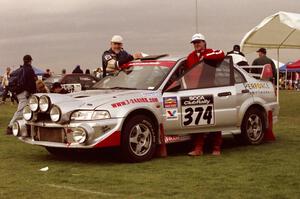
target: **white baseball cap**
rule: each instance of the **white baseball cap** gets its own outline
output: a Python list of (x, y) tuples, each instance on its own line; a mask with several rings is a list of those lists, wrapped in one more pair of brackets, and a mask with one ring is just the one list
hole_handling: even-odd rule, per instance
[(123, 38), (119, 35), (114, 35), (111, 40), (111, 42), (118, 43), (123, 43)]
[(205, 41), (205, 36), (200, 33), (197, 33), (193, 35), (192, 38), (191, 43), (195, 42), (193, 41), (201, 40)]

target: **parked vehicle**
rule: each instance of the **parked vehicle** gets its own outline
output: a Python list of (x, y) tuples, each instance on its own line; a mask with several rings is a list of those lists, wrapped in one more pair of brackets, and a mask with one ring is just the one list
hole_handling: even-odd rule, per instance
[(75, 73), (77, 74), (56, 75), (50, 77), (45, 80), (45, 84), (50, 90), (53, 84), (53, 83), (57, 82), (61, 83), (62, 87), (69, 92), (78, 92), (78, 91), (90, 89), (95, 83), (99, 81), (99, 79), (91, 75), (85, 74), (79, 74)]
[(13, 134), (26, 143), (44, 146), (50, 153), (59, 154), (70, 149), (83, 149), (109, 147), (120, 147), (122, 155), (127, 162), (139, 162), (149, 160), (153, 157), (156, 148), (162, 141), (162, 135), (167, 144), (190, 139), (193, 133), (222, 131), (222, 135), (233, 134), (242, 141), (251, 144), (261, 144), (268, 124), (268, 113), (272, 111), (273, 123), (277, 121), (279, 106), (276, 100), (275, 89), (271, 82), (253, 78), (244, 70), (233, 64), (231, 57), (226, 57), (222, 63), (213, 64), (202, 61), (198, 63), (190, 70), (185, 69), (186, 58), (177, 58), (167, 56), (130, 62), (124, 69), (114, 76), (108, 76), (93, 86), (93, 90), (78, 92), (65, 95), (55, 94), (37, 94), (30, 97), (28, 106), (25, 107), (23, 113), (24, 119), (16, 122), (13, 127)]

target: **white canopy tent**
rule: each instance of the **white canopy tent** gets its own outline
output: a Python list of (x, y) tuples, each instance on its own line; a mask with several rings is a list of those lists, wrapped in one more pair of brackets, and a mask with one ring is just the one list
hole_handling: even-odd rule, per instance
[[(277, 65), (279, 65), (279, 49), (300, 49), (300, 14), (281, 11), (277, 13), (266, 18), (259, 24), (247, 33), (244, 37), (241, 42), (241, 50), (245, 53), (255, 52), (259, 48), (263, 47), (269, 49), (277, 49), (277, 61), (278, 61)], [(277, 69), (277, 84), (279, 80), (279, 66)], [(277, 101), (279, 101), (279, 93), (277, 96)], [(277, 87), (277, 92), (279, 92), (279, 87)]]

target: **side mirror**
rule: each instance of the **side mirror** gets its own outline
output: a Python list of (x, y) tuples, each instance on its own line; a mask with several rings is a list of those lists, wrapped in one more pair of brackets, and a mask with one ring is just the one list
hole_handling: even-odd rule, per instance
[(165, 89), (165, 92), (174, 92), (178, 91), (181, 87), (181, 83), (180, 85), (179, 81), (174, 81), (172, 84)]
[(260, 79), (265, 80), (271, 80), (269, 79), (273, 78), (273, 73), (272, 68), (270, 64), (267, 64), (263, 66), (263, 68)]

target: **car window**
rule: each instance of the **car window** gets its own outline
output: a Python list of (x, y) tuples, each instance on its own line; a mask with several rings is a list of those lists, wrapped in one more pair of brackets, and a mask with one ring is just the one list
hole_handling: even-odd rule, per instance
[(166, 88), (171, 85), (171, 84), (179, 79), (186, 71), (186, 60), (185, 60), (180, 63), (180, 64), (173, 73), (166, 84), (165, 87)]
[(241, 83), (247, 82), (246, 81), (242, 74), (236, 69), (234, 69), (234, 74), (235, 82), (236, 84)]
[(226, 58), (223, 62), (219, 63), (209, 63), (201, 62), (196, 65), (191, 69), (179, 80), (182, 86), (181, 85), (181, 90), (204, 88), (215, 87), (228, 86), (231, 84), (230, 77), (230, 60)]

